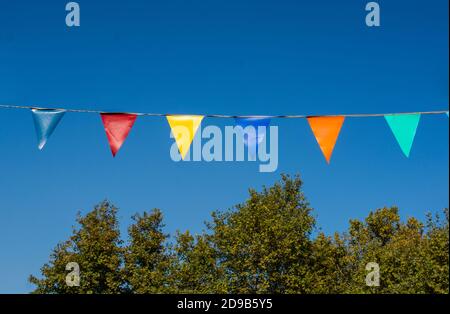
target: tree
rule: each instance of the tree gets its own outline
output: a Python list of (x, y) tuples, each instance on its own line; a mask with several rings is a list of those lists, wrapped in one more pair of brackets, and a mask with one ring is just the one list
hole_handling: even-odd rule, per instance
[[(83, 217), (79, 214), (77, 219), (79, 226), (68, 240), (57, 245), (50, 257), (50, 261), (41, 268), (42, 279), (30, 275), (30, 281), (36, 285), (35, 293), (391, 293), (449, 293), (449, 210), (444, 211), (445, 218), (428, 216), (425, 224), (412, 217), (402, 222), (397, 207), (386, 207), (370, 212), (364, 220), (351, 220), (347, 232), (328, 236), (321, 232), (313, 236), (316, 224), (311, 208), (302, 191), (302, 182), (298, 176), (294, 177), (283, 175), (281, 181), (268, 188), (264, 187), (261, 192), (251, 189), (248, 200), (226, 211), (215, 211), (202, 234), (192, 235), (189, 231), (177, 233), (174, 243), (168, 243), (169, 235), (165, 234), (162, 213), (158, 209), (133, 216), (133, 222), (128, 229), (128, 242), (121, 241), (116, 217), (117, 209), (107, 201), (101, 203)], [(81, 273), (80, 287), (71, 287), (66, 284), (66, 265), (71, 262), (78, 262)], [(370, 263), (378, 264), (380, 272), (379, 286), (367, 286), (366, 281), (367, 271), (365, 266)]]
[[(442, 224), (430, 220), (426, 233), (423, 224), (414, 218), (409, 218), (406, 223), (401, 222), (397, 207), (379, 209), (370, 213), (364, 222), (353, 220), (350, 225), (347, 250), (348, 250), (349, 268), (352, 269), (353, 276), (349, 277), (349, 288), (344, 292), (359, 293), (448, 293), (449, 289), (448, 276), (448, 210), (446, 210), (447, 222)], [(369, 287), (362, 284), (367, 273), (365, 267), (370, 261), (378, 264), (380, 268), (380, 287)]]
[(428, 280), (424, 280), (424, 291), (427, 293), (449, 293), (449, 209), (444, 209), (444, 220), (438, 215), (433, 219), (432, 215), (428, 215), (427, 224), (427, 231), (425, 244), (422, 253), (425, 257), (424, 266), (420, 275), (422, 278), (426, 278)]
[(236, 206), (233, 210), (213, 213), (213, 222), (207, 225), (211, 233), (210, 241), (218, 259), (217, 263), (222, 273), (226, 274), (224, 285), (227, 293), (299, 293), (308, 291), (309, 281), (309, 266), (312, 247), (310, 236), (315, 224), (315, 220), (311, 215), (311, 209), (301, 189), (302, 183), (299, 177), (292, 179), (288, 176), (283, 176), (282, 181), (269, 188), (264, 187), (262, 192), (258, 193), (254, 190), (250, 190), (250, 198), (244, 203)]
[(222, 268), (218, 264), (217, 253), (211, 240), (211, 236), (206, 234), (194, 236), (188, 231), (184, 233), (178, 233), (176, 243), (173, 249), (176, 259), (172, 274), (173, 291), (180, 293), (227, 293), (225, 282), (223, 280), (224, 276)]
[[(49, 263), (44, 265), (41, 270), (43, 278), (39, 279), (31, 275), (29, 281), (37, 286), (35, 293), (82, 293), (95, 294), (118, 293), (122, 292), (123, 284), (120, 273), (122, 261), (123, 249), (119, 246), (122, 244), (116, 215), (117, 209), (108, 202), (104, 201), (98, 205), (83, 218), (79, 213), (77, 220), (80, 229), (74, 229), (70, 239), (57, 245), (52, 254)], [(66, 265), (71, 262), (78, 263), (80, 270), (80, 287), (71, 287), (66, 284)]]
[(319, 233), (312, 243), (312, 250), (309, 267), (310, 285), (307, 292), (310, 293), (319, 294), (334, 293), (332, 294), (341, 293), (347, 290), (347, 286), (352, 275), (347, 252), (347, 248), (345, 244), (345, 240), (336, 232), (333, 237), (327, 236), (323, 233)]
[(170, 287), (168, 279), (169, 277), (172, 260), (165, 245), (168, 235), (163, 233), (163, 217), (160, 210), (156, 209), (151, 212), (133, 216), (134, 223), (128, 228), (129, 238), (129, 244), (125, 249), (125, 267), (123, 272), (125, 276), (124, 281), (126, 282), (128, 290), (134, 293), (161, 293), (168, 292)]

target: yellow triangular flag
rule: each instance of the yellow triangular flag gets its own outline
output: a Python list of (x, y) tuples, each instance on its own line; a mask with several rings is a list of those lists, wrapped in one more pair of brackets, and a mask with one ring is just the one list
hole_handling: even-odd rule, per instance
[(167, 116), (167, 119), (172, 131), (173, 136), (176, 142), (180, 153), (183, 160), (188, 152), (191, 144), (204, 116), (188, 115), (175, 115), (171, 116)]

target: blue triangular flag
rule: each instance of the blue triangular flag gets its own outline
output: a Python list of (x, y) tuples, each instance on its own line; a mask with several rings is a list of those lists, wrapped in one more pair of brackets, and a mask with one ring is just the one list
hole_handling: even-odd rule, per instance
[(32, 113), (38, 142), (38, 147), (41, 151), (48, 139), (55, 129), (65, 112), (65, 110), (49, 109), (32, 109)]
[[(244, 144), (248, 147), (250, 152), (257, 152), (257, 148), (259, 143), (261, 143), (264, 139), (271, 120), (270, 118), (235, 118), (236, 125), (241, 126), (244, 130), (248, 126), (252, 126), (255, 132), (253, 134), (249, 133), (244, 133)], [(262, 128), (258, 128), (261, 126)]]

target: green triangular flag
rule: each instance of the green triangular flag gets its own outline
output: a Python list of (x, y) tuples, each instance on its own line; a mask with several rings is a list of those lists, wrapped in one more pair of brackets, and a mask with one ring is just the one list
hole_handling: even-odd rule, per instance
[(384, 116), (397, 141), (406, 157), (409, 157), (411, 149), (420, 119), (421, 114), (400, 114), (398, 115), (386, 115)]

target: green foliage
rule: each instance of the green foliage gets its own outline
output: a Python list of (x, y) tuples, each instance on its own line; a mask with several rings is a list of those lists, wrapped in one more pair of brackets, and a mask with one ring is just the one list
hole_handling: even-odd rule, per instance
[[(320, 233), (313, 237), (316, 226), (312, 211), (302, 191), (302, 182), (298, 176), (293, 178), (283, 175), (281, 181), (268, 188), (264, 187), (261, 192), (250, 190), (249, 200), (229, 210), (212, 212), (212, 222), (207, 223), (207, 230), (200, 235), (193, 235), (188, 231), (177, 234), (174, 243), (169, 243), (169, 237), (163, 231), (164, 226), (162, 213), (157, 209), (133, 217), (133, 222), (128, 229), (128, 241), (121, 241), (116, 217), (117, 209), (106, 201), (95, 207), (93, 211), (77, 219), (79, 226), (68, 240), (57, 245), (50, 257), (50, 261), (41, 268), (42, 280), (30, 275), (30, 282), (37, 286), (34, 293), (449, 293), (449, 209), (444, 210), (444, 218), (428, 216), (425, 224), (412, 217), (402, 223), (397, 207), (381, 208), (369, 213), (365, 220), (351, 220), (348, 232), (331, 236)], [(70, 287), (65, 283), (67, 272), (65, 268), (70, 261), (80, 264), (81, 280), (79, 287)], [(366, 264), (373, 261), (380, 266), (380, 287), (370, 287), (366, 285)]]
[(168, 291), (169, 284), (168, 279), (171, 264), (171, 260), (167, 253), (165, 245), (168, 236), (164, 234), (162, 230), (164, 226), (162, 221), (163, 219), (162, 213), (156, 209), (149, 213), (145, 213), (141, 216), (136, 214), (133, 218), (134, 222), (129, 228), (129, 244), (125, 249), (125, 268), (123, 269), (124, 279), (128, 291), (136, 293), (163, 293)]
[(213, 221), (209, 226), (211, 233), (211, 241), (216, 252), (220, 269), (227, 274), (225, 279), (226, 292), (237, 293), (282, 293), (286, 292), (299, 293), (307, 291), (308, 287), (309, 256), (311, 255), (311, 244), (310, 237), (315, 221), (311, 214), (311, 210), (300, 189), (302, 184), (299, 178), (291, 179), (284, 175), (281, 183), (277, 183), (271, 188), (264, 188), (260, 194), (250, 189), (250, 199), (230, 211), (213, 213)]
[[(449, 257), (448, 209), (445, 209), (446, 221), (442, 222), (430, 220), (425, 233), (423, 224), (414, 218), (409, 218), (406, 223), (401, 223), (397, 208), (383, 208), (370, 213), (365, 222), (351, 221), (348, 239), (348, 255), (353, 275), (349, 279), (350, 284), (346, 292), (359, 293), (449, 293), (448, 273)], [(380, 266), (381, 279), (379, 287), (368, 287), (362, 284), (366, 275), (365, 265), (370, 262), (377, 262)]]
[[(79, 230), (73, 230), (73, 234), (69, 240), (57, 245), (52, 254), (50, 262), (42, 267), (41, 271), (44, 278), (38, 279), (32, 275), (29, 281), (37, 286), (36, 293), (85, 293), (89, 294), (110, 293), (117, 293), (121, 292), (121, 267), (123, 255), (122, 243), (120, 236), (116, 214), (117, 210), (114, 206), (105, 201), (98, 205), (89, 213), (84, 217), (78, 216), (77, 221), (80, 226)], [(68, 262), (75, 262), (79, 264), (81, 270), (81, 287), (69, 287), (66, 283), (66, 278), (67, 272), (65, 268)]]
[(184, 293), (224, 293), (227, 291), (222, 278), (224, 278), (223, 270), (218, 264), (217, 253), (212, 242), (209, 235), (198, 235), (194, 237), (188, 231), (184, 233), (178, 233), (176, 243), (174, 250), (176, 258), (172, 274), (173, 292)]

